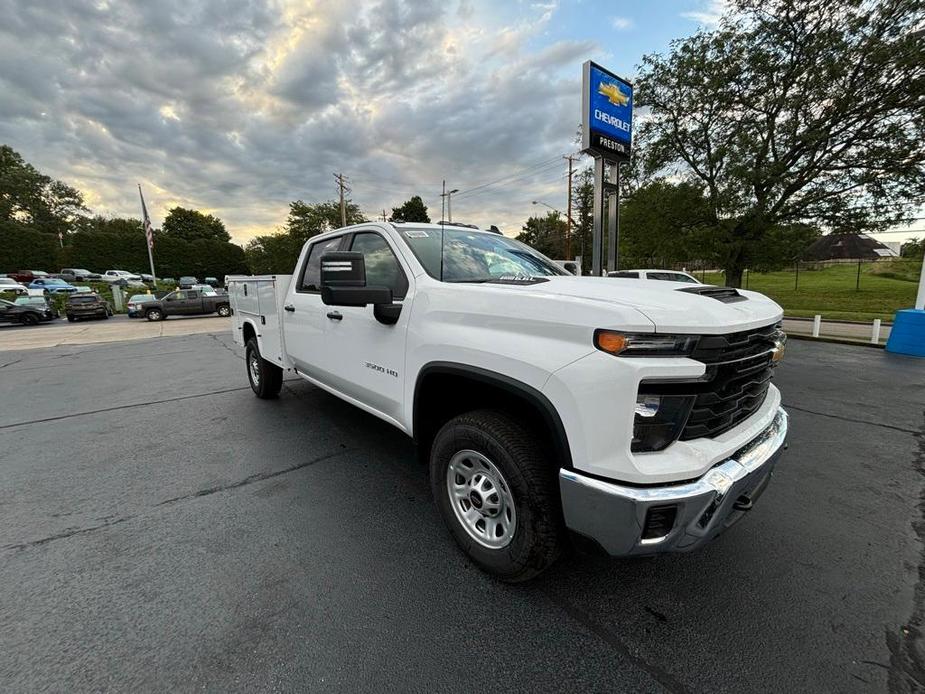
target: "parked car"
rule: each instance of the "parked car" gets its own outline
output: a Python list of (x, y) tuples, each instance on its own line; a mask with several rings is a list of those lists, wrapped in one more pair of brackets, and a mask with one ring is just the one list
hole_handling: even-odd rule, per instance
[(0, 322), (16, 323), (20, 323), (24, 325), (35, 325), (40, 322), (53, 320), (55, 317), (51, 312), (32, 305), (18, 305), (13, 302), (4, 300), (0, 300)]
[(62, 268), (57, 276), (61, 279), (70, 282), (83, 281), (81, 282), (100, 281), (103, 276), (98, 273), (93, 273), (86, 269), (78, 268)]
[(47, 272), (39, 270), (19, 270), (7, 275), (22, 284), (27, 285), (37, 278), (45, 278), (49, 276)]
[(702, 547), (748, 513), (766, 487), (785, 446), (789, 420), (771, 376), (785, 349), (781, 306), (755, 291), (667, 282), (618, 282), (572, 275), (525, 244), (491, 232), (437, 225), (370, 222), (317, 235), (306, 242), (290, 276), (229, 277), (233, 339), (244, 348), (246, 373), (257, 398), (277, 398), (286, 372), (302, 378), (382, 419), (413, 438), (429, 460), (430, 485), (436, 506), (454, 540), (476, 565), (506, 582), (525, 581), (547, 569), (567, 548), (570, 529), (616, 557), (687, 551)]
[(130, 282), (142, 282), (141, 276), (124, 270), (108, 270), (100, 277), (103, 281), (115, 284), (121, 284), (126, 285)]
[(204, 283), (214, 288), (219, 286), (220, 284), (219, 280), (215, 277), (204, 277)]
[(157, 301), (157, 297), (152, 294), (135, 294), (128, 299), (127, 306), (127, 313), (129, 318), (140, 318), (145, 316), (145, 305), (153, 301)]
[(179, 289), (186, 289), (190, 288), (194, 285), (199, 284), (198, 278), (191, 276), (181, 276), (179, 279)]
[(60, 314), (56, 307), (43, 295), (41, 296), (22, 296), (15, 299), (13, 303), (18, 306), (32, 306), (46, 314), (50, 313), (52, 318), (58, 318)]
[(160, 279), (161, 282), (167, 284), (174, 284), (174, 286), (177, 282), (176, 278), (170, 277), (165, 277)]
[(228, 295), (206, 294), (196, 290), (179, 290), (166, 295), (161, 299), (147, 302), (143, 308), (145, 317), (150, 321), (165, 320), (168, 316), (181, 315), (194, 315), (214, 313), (224, 317), (230, 315), (230, 307)]
[(0, 292), (6, 291), (13, 292), (17, 294), (28, 294), (28, 288), (11, 277), (0, 277)]
[(97, 293), (83, 293), (69, 296), (65, 306), (65, 311), (68, 321), (73, 322), (79, 319), (92, 317), (97, 318), (108, 319), (113, 313), (112, 306)]
[(140, 275), (141, 280), (146, 283), (156, 283), (157, 279), (154, 275), (142, 273)]
[(643, 269), (634, 269), (632, 270), (622, 270), (609, 272), (606, 276), (617, 278), (655, 280), (677, 282), (692, 284), (702, 284), (699, 280), (687, 272), (671, 270)]
[(29, 289), (40, 289), (52, 294), (63, 293), (73, 293), (78, 291), (76, 287), (63, 280), (55, 278), (36, 278), (28, 286)]

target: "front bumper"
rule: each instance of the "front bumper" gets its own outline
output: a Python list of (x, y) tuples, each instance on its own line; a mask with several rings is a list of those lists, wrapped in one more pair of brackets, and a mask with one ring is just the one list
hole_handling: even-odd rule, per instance
[[(693, 550), (710, 541), (741, 518), (765, 488), (775, 464), (784, 450), (788, 426), (788, 414), (779, 408), (773, 421), (757, 436), (726, 460), (718, 464), (697, 480), (680, 484), (646, 487), (628, 486), (587, 477), (571, 470), (561, 469), (559, 477), (563, 511), (566, 524), (570, 529), (597, 542), (605, 551), (614, 556), (640, 555)], [(649, 511), (654, 508), (664, 517), (664, 509), (674, 508), (674, 520), (669, 530), (644, 538)]]

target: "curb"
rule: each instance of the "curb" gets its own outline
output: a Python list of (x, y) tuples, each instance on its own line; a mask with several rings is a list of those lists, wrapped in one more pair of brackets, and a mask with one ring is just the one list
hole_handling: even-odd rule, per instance
[(787, 338), (815, 342), (822, 342), (836, 344), (840, 344), (877, 349), (884, 349), (886, 344), (874, 344), (868, 341), (867, 342), (845, 338), (831, 337), (813, 337), (810, 335), (795, 333), (787, 333)]

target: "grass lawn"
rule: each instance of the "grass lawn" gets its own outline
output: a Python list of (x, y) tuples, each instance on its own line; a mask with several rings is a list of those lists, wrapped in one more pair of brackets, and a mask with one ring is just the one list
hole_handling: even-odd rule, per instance
[[(798, 287), (794, 289), (795, 274), (793, 270), (767, 273), (749, 273), (748, 288), (766, 294), (783, 306), (786, 316), (809, 317), (820, 313), (824, 318), (867, 321), (877, 318), (891, 321), (896, 309), (913, 307), (917, 288), (917, 273), (914, 281), (893, 278), (872, 272), (875, 266), (881, 272), (887, 264), (866, 263), (862, 265), (860, 289), (856, 291), (857, 264), (834, 265), (818, 270), (800, 269)], [(707, 272), (706, 282), (720, 285), (724, 283), (723, 274)], [(904, 273), (910, 277), (915, 273)]]

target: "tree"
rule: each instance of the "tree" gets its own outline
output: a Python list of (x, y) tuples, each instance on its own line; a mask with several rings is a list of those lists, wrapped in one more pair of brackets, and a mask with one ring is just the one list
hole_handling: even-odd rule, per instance
[[(290, 209), (284, 232), (289, 234), (299, 241), (300, 246), (308, 239), (325, 231), (341, 227), (340, 205), (338, 201), (327, 201), (319, 203), (305, 203), (301, 199), (290, 203)], [(345, 204), (346, 216), (346, 225), (350, 225), (367, 221), (357, 205), (348, 200)]]
[(908, 258), (921, 259), (925, 253), (925, 239), (920, 239), (910, 238), (901, 245), (901, 257)]
[(227, 242), (232, 239), (227, 231), (223, 222), (218, 218), (210, 214), (205, 214), (196, 210), (179, 207), (174, 207), (168, 213), (162, 225), (162, 234), (189, 241), (194, 241), (200, 239), (210, 239)]
[(29, 225), (32, 230), (49, 233), (68, 233), (87, 211), (80, 192), (64, 183), (42, 174), (7, 145), (0, 145), (0, 222), (14, 221)]
[(565, 237), (567, 230), (567, 224), (564, 218), (558, 212), (550, 211), (544, 217), (534, 216), (529, 218), (516, 238), (518, 240), (529, 245), (541, 253), (553, 259), (564, 259)]
[[(290, 273), (306, 240), (318, 234), (341, 226), (340, 207), (339, 201), (327, 201), (319, 203), (306, 203), (301, 200), (290, 202), (290, 210), (285, 226), (276, 233), (256, 237), (247, 244), (245, 251), (247, 262), (252, 271), (261, 274)], [(345, 206), (348, 226), (366, 221), (358, 206), (348, 200)]]
[(703, 184), (713, 231), (713, 246), (722, 261), (728, 286), (740, 286), (744, 267), (760, 265), (774, 230), (809, 224), (836, 229), (877, 230), (909, 218), (916, 203), (925, 195), (925, 99), (925, 59), (922, 33), (915, 31), (922, 15), (923, 0), (882, 0), (876, 3), (854, 0), (735, 0), (719, 27), (673, 43), (669, 55), (646, 55), (637, 82), (636, 105), (650, 109), (650, 115), (637, 131), (637, 144), (647, 176), (673, 174)]
[(431, 219), (428, 214), (427, 208), (420, 196), (415, 195), (398, 207), (392, 208), (392, 219), (408, 222), (430, 223)]

